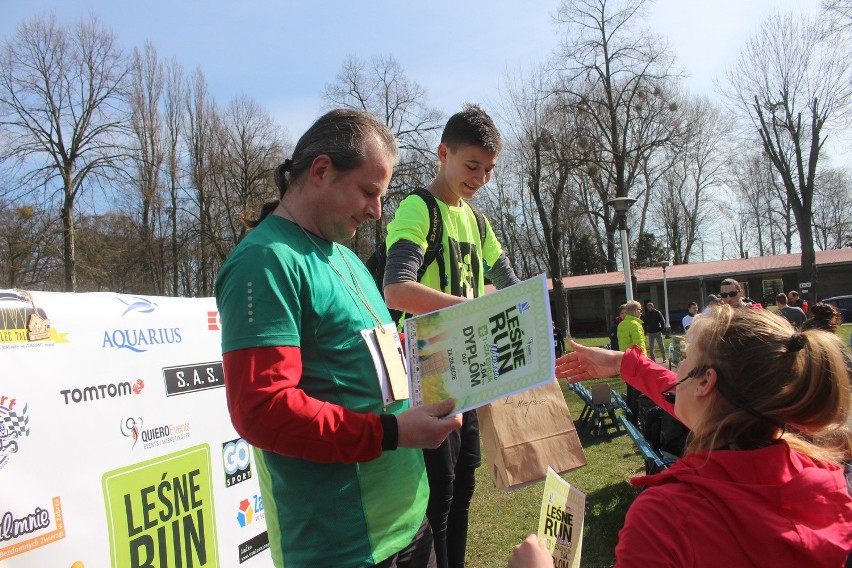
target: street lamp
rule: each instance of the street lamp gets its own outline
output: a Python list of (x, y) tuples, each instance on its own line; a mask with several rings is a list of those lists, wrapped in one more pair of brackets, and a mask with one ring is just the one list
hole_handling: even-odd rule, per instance
[(625, 280), (626, 302), (633, 301), (633, 295), (630, 264), (629, 248), (626, 224), (626, 218), (627, 212), (630, 206), (638, 200), (627, 197), (618, 197), (612, 199), (607, 202), (608, 205), (614, 208), (618, 225), (620, 231), (622, 254), (622, 261)]
[(668, 262), (658, 264), (660, 265), (663, 271), (664, 298), (665, 320), (665, 329), (666, 337), (670, 337), (671, 331), (669, 312), (669, 308), (667, 288), (667, 284), (666, 271)]

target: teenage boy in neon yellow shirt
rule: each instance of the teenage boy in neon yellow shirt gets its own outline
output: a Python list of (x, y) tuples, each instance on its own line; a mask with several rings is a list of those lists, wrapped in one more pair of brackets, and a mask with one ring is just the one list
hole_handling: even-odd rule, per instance
[[(438, 150), (439, 172), (427, 189), (436, 199), (443, 223), (442, 252), (428, 268), (418, 283), (416, 273), (423, 262), (429, 225), (428, 207), (420, 196), (410, 196), (401, 202), (394, 219), (388, 226), (388, 255), (384, 281), (384, 295), (388, 307), (417, 315), (448, 307), (484, 294), (484, 281), (487, 276), (498, 289), (519, 282), (487, 220), (483, 216), (484, 240), (481, 235), (476, 215), (467, 203), (490, 179), (502, 146), (500, 135), (490, 117), (477, 106), (469, 105), (463, 111), (452, 116), (445, 127)], [(474, 411), (464, 413), (462, 428), (452, 433), (437, 450), (423, 450), (431, 489), (427, 513), (434, 535), (438, 568), (464, 566), (469, 508), (475, 485), (475, 469), (481, 464), (478, 420)]]

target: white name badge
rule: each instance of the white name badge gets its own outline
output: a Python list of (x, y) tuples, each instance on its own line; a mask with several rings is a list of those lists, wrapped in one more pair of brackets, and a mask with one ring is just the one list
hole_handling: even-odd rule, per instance
[(383, 404), (388, 405), (396, 401), (409, 399), (409, 391), (406, 364), (399, 335), (394, 324), (385, 324), (385, 326), (362, 330), (361, 334), (365, 341), (372, 357), (382, 394)]

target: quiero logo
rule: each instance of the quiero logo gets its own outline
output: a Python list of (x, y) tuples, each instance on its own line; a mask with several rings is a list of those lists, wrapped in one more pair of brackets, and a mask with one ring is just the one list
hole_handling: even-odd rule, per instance
[(77, 404), (81, 403), (110, 398), (141, 394), (145, 387), (143, 379), (137, 379), (132, 383), (128, 381), (117, 383), (104, 384), (79, 388), (61, 390), (60, 393), (63, 397), (66, 405), (73, 403)]
[(223, 465), (225, 473), (225, 484), (227, 488), (251, 478), (252, 476), (250, 455), (251, 457), (251, 447), (242, 437), (223, 444)]
[(60, 497), (52, 497), (50, 505), (43, 507), (39, 505), (25, 511), (18, 511), (8, 510), (3, 513), (0, 522), (0, 561), (24, 553), (65, 538), (64, 524)]
[[(138, 353), (146, 352), (151, 348), (182, 343), (181, 329), (177, 327), (160, 327), (128, 326), (120, 329), (105, 330), (102, 342), (102, 348), (123, 349)], [(158, 305), (148, 299), (141, 297), (117, 297), (118, 301), (125, 306), (121, 316), (140, 314), (150, 314), (158, 309)]]
[(241, 564), (261, 552), (269, 548), (268, 532), (265, 531), (243, 543), (239, 547), (239, 561)]
[(162, 446), (190, 438), (190, 423), (186, 422), (179, 424), (174, 424), (160, 425), (152, 427), (143, 427), (143, 420), (139, 417), (128, 417), (121, 422), (120, 427), (122, 435), (132, 440), (131, 449), (135, 448), (138, 441), (142, 441), (145, 450)]
[(256, 494), (251, 497), (240, 502), (236, 518), (239, 525), (244, 528), (254, 522), (266, 519), (264, 510), (263, 499), (261, 495)]
[(224, 376), (223, 365), (221, 361), (183, 366), (163, 368), (166, 396), (174, 396), (196, 391), (205, 390), (213, 388), (224, 387)]
[(66, 333), (58, 333), (51, 326), (50, 320), (44, 310), (36, 306), (31, 294), (25, 291), (5, 291), (0, 293), (0, 346), (6, 348), (38, 343), (40, 346), (67, 342)]
[(11, 456), (19, 451), (22, 439), (29, 436), (29, 418), (27, 414), (27, 404), (22, 405), (14, 398), (0, 395), (0, 470), (5, 467), (11, 462)]
[(105, 473), (102, 478), (110, 545), (111, 567), (116, 568), (133, 568), (155, 567), (185, 568), (203, 566), (219, 566), (216, 521), (214, 506), (209, 446), (205, 444)]

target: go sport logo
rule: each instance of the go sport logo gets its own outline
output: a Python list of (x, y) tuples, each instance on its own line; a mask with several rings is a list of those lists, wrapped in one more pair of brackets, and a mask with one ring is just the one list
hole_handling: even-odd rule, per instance
[(223, 466), (225, 473), (225, 481), (226, 487), (231, 487), (252, 477), (251, 466), (251, 447), (242, 437), (223, 444)]
[[(154, 347), (181, 343), (182, 339), (180, 327), (149, 327), (129, 326), (122, 329), (105, 330), (103, 335), (102, 348), (126, 349), (138, 353), (146, 352), (150, 348)], [(125, 307), (121, 317), (138, 314), (149, 314), (155, 312), (159, 305), (146, 298), (140, 297), (116, 297)]]

